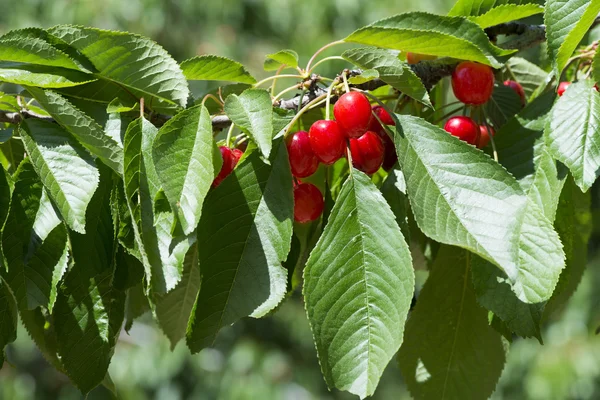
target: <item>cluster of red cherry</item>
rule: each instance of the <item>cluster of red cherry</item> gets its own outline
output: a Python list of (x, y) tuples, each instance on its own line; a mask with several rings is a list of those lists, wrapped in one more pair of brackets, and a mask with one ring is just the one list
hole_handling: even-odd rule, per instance
[[(287, 146), (292, 174), (296, 178), (305, 178), (315, 173), (320, 163), (331, 165), (346, 154), (346, 149), (349, 148), (350, 156), (354, 167), (368, 174), (373, 174), (382, 166), (387, 170), (391, 169), (397, 160), (393, 142), (384, 129), (379, 121), (387, 125), (394, 125), (394, 120), (381, 106), (372, 106), (366, 96), (359, 92), (348, 92), (341, 96), (335, 104), (333, 109), (335, 120), (320, 120), (313, 123), (308, 132), (304, 131), (296, 132), (288, 138)], [(321, 215), (324, 205), (321, 193), (313, 184), (296, 182), (294, 190), (295, 207), (294, 212), (295, 220), (302, 223), (315, 220)]]
[[(495, 80), (493, 70), (489, 67), (485, 65), (472, 62), (462, 62), (457, 67), (453, 73), (451, 79), (453, 91), (457, 99), (462, 102), (469, 105), (481, 105), (487, 102), (492, 95)], [(453, 135), (468, 143), (481, 148), (485, 147), (489, 142), (490, 136), (495, 134), (494, 129), (485, 125), (479, 125), (473, 119), (466, 116), (457, 116), (449, 119), (445, 124), (444, 129)], [(521, 99), (522, 106), (526, 104), (526, 99), (523, 87), (518, 82), (510, 80), (505, 80), (504, 85), (514, 90)]]

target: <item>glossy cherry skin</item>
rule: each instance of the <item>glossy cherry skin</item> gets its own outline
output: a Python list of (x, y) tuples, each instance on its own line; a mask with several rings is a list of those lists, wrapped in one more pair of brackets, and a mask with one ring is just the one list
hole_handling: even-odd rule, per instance
[(454, 94), (458, 100), (466, 104), (480, 105), (486, 103), (492, 95), (494, 84), (494, 77), (493, 70), (489, 67), (482, 64), (471, 62), (462, 62), (457, 66), (452, 75), (452, 86)]
[(416, 64), (421, 61), (426, 61), (433, 60), (437, 59), (437, 56), (420, 54), (418, 53), (407, 52), (406, 57), (407, 63), (410, 64)]
[(384, 148), (384, 158), (383, 162), (382, 167), (387, 171), (391, 170), (398, 160), (398, 159), (394, 143), (393, 141), (386, 131), (382, 130), (377, 132), (382, 141)]
[(572, 82), (568, 82), (564, 81), (565, 82), (560, 82), (559, 87), (558, 85), (557, 93), (559, 97), (563, 95), (567, 88), (571, 83)]
[(505, 82), (504, 80), (504, 85), (513, 89), (520, 98), (523, 106), (526, 104), (526, 98), (524, 90), (522, 86), (518, 82), (511, 80), (506, 80)]
[(219, 147), (223, 161), (221, 169), (217, 176), (212, 183), (212, 187), (216, 187), (220, 185), (223, 180), (232, 172), (240, 158), (243, 153), (239, 150), (233, 150), (228, 147), (224, 146)]
[[(481, 149), (488, 145), (489, 141), (490, 141), (490, 137), (488, 133), (488, 130), (485, 125), (480, 125), (480, 137), (478, 142), (477, 147)], [(490, 133), (491, 131), (492, 136), (495, 136), (495, 131), (493, 127), (489, 127)]]
[(317, 169), (319, 165), (319, 160), (313, 151), (310, 143), (309, 134), (305, 131), (298, 131), (288, 138), (287, 143), (288, 156), (293, 176), (300, 178), (304, 178), (313, 174)]
[(478, 124), (474, 122), (471, 118), (464, 116), (457, 116), (449, 119), (446, 123), (444, 127), (445, 130), (454, 136), (470, 144), (475, 145), (478, 143), (480, 133), (480, 129)]
[[(371, 111), (386, 125), (395, 125), (394, 121), (390, 115), (383, 107), (379, 106), (374, 106)], [(383, 128), (376, 117), (372, 117), (370, 125), (368, 131), (380, 132)]]
[(382, 140), (378, 134), (372, 131), (368, 131), (357, 139), (350, 139), (350, 150), (352, 158), (352, 162), (354, 167), (368, 174), (373, 174), (381, 167), (384, 159), (385, 148)]
[(321, 162), (328, 165), (332, 164), (340, 158), (344, 154), (345, 148), (345, 139), (336, 121), (326, 120), (320, 120), (313, 123), (309, 130), (309, 138), (311, 147), (314, 153), (319, 160)]
[(366, 132), (369, 127), (372, 118), (371, 111), (371, 106), (369, 101), (365, 95), (359, 92), (349, 92), (342, 95), (335, 104), (333, 110), (335, 118), (343, 134), (349, 138), (357, 138)]
[(324, 208), (324, 202), (322, 194), (317, 187), (309, 183), (302, 183), (295, 186), (293, 194), (294, 196), (294, 220), (301, 223), (306, 223), (318, 219), (322, 213)]

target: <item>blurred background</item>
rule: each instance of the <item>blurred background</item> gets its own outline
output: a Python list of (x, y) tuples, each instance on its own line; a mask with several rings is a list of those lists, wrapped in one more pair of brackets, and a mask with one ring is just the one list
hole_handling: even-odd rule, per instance
[[(453, 0), (301, 0), (102, 0), (0, 0), (0, 32), (31, 26), (47, 27), (57, 24), (69, 23), (135, 32), (152, 38), (163, 46), (179, 61), (199, 54), (210, 53), (226, 56), (241, 62), (257, 77), (263, 76), (262, 66), (265, 55), (286, 48), (297, 50), (304, 65), (312, 53), (324, 44), (344, 37), (357, 28), (376, 20), (399, 12), (420, 10), (444, 14), (451, 8)], [(168, 342), (148, 314), (137, 320), (129, 334), (122, 333), (110, 370), (120, 399), (290, 399), (351, 399), (356, 398), (341, 392), (329, 392), (322, 378), (305, 312), (299, 296), (294, 296), (270, 317), (262, 320), (248, 319), (222, 331), (215, 347), (192, 357), (182, 342), (171, 352)], [(590, 245), (590, 264), (578, 290), (565, 309), (544, 325), (544, 347), (534, 339), (518, 339), (512, 344), (507, 364), (493, 399), (600, 399), (600, 337), (594, 332), (600, 321), (600, 258), (596, 255), (599, 241), (596, 234)], [(25, 332), (21, 328), (18, 340), (7, 349), (9, 364), (0, 371), (0, 400), (59, 399), (82, 399), (81, 395), (67, 380), (46, 363)], [(393, 360), (386, 371), (374, 399), (410, 399), (397, 367)], [(89, 395), (88, 399), (105, 399), (111, 395), (106, 388), (98, 388)], [(337, 73), (341, 68), (332, 62), (322, 73)], [(597, 200), (599, 191), (595, 188), (594, 193)]]

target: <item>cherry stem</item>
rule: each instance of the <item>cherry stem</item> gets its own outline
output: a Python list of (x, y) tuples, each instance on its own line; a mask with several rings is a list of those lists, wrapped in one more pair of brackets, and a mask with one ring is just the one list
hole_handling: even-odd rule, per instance
[(345, 70), (342, 74), (343, 81), (346, 93), (350, 92), (350, 88), (347, 79), (346, 72)]
[(329, 56), (331, 57), (327, 57), (320, 60), (312, 66), (311, 70), (307, 72), (309, 75), (315, 70), (317, 66), (321, 65), (323, 63), (334, 60), (339, 60), (346, 61), (343, 57), (339, 56)]
[(492, 132), (489, 125), (488, 126), (487, 117), (487, 113), (485, 109), (485, 107), (481, 106), (481, 109), (483, 113), (484, 117), (483, 121), (487, 131), (490, 142), (492, 146), (494, 161), (499, 162), (498, 154)]
[(305, 70), (306, 70), (308, 75), (310, 76), (311, 69), (311, 65), (319, 54), (325, 50), (336, 45), (346, 43), (342, 40), (338, 40), (338, 41), (331, 42), (325, 45), (315, 52), (309, 61)]
[(271, 97), (275, 96), (274, 95), (275, 90), (276, 86), (277, 78), (285, 67), (286, 65), (284, 64), (279, 67), (275, 74), (275, 78), (273, 80), (271, 87)]
[(273, 102), (277, 101), (279, 99), (285, 94), (291, 91), (296, 90), (298, 89), (298, 85), (294, 85), (285, 89), (279, 93), (273, 98)]
[(433, 121), (433, 124), (436, 125), (448, 117), (458, 112), (459, 112), (462, 108), (464, 113), (464, 107), (461, 106), (445, 114), (439, 118)]
[(209, 99), (213, 100), (216, 103), (221, 107), (223, 107), (223, 104), (220, 99), (215, 96), (212, 94), (208, 94), (206, 95), (205, 95), (201, 102), (202, 106), (204, 106), (206, 101)]
[(229, 147), (231, 146), (232, 133), (234, 129), (235, 125), (235, 124), (232, 123), (229, 128), (226, 139), (226, 146)]
[(348, 160), (350, 176), (353, 176), (353, 165), (351, 152), (350, 147), (348, 142), (346, 149), (347, 157)]
[(290, 122), (287, 127), (285, 131), (283, 136), (286, 137), (289, 133), (289, 132), (302, 115), (312, 106), (317, 103), (325, 99), (326, 98), (326, 94), (324, 94), (314, 99), (301, 109), (298, 112)]
[(140, 107), (140, 118), (143, 118), (144, 116), (144, 99), (142, 96), (139, 101)]
[(253, 87), (257, 87), (263, 84), (272, 80), (276, 80), (279, 78), (289, 78), (304, 79), (305, 77), (301, 75), (286, 74), (283, 74), (279, 75), (274, 75), (266, 78), (258, 82)]
[(337, 82), (337, 79), (335, 79), (328, 88), (327, 93), (326, 99), (325, 114), (325, 119), (328, 120), (330, 119), (330, 107), (332, 90), (334, 86)]

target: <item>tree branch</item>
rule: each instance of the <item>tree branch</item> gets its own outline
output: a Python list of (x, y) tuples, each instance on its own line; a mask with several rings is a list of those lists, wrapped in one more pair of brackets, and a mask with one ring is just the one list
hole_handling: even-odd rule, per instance
[[(484, 29), (491, 41), (495, 41), (499, 35), (516, 36), (498, 46), (503, 48), (522, 50), (529, 48), (543, 42), (546, 38), (546, 32), (545, 25), (532, 25), (516, 22), (511, 22)], [(449, 58), (444, 58), (436, 60), (422, 62), (410, 66), (413, 71), (422, 81), (427, 90), (431, 89), (435, 84), (445, 77), (451, 75), (458, 62)], [(326, 89), (318, 86), (320, 76), (314, 75), (304, 82), (306, 90), (303, 96), (299, 95), (290, 99), (282, 99), (273, 105), (285, 110), (295, 110), (304, 106), (317, 97), (326, 93)], [(0, 122), (6, 122), (18, 125), (24, 118), (39, 118), (52, 121), (51, 118), (37, 114), (28, 110), (24, 110), (20, 113), (0, 111)], [(225, 115), (217, 115), (212, 118), (213, 129), (225, 129), (231, 124), (231, 120)], [(387, 84), (379, 79), (375, 79), (365, 83), (350, 86), (362, 90), (374, 90)], [(157, 123), (164, 123), (170, 117), (161, 115), (157, 117)], [(360, 74), (361, 70), (353, 70), (348, 73), (353, 76)], [(600, 15), (594, 22), (593, 26), (600, 24)], [(332, 104), (338, 98), (332, 96)]]

